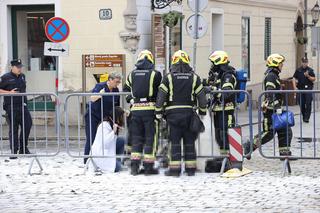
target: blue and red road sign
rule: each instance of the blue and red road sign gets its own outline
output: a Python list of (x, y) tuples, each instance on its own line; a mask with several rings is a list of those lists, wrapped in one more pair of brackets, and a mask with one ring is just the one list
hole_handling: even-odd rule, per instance
[(64, 41), (68, 38), (70, 31), (69, 25), (68, 24), (63, 18), (57, 17), (53, 17), (47, 21), (45, 28), (45, 32), (48, 39), (53, 42), (60, 42)]

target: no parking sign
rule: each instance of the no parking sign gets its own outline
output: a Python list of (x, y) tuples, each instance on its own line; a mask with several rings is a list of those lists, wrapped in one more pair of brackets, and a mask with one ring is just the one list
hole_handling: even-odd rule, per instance
[(53, 17), (47, 21), (45, 28), (45, 32), (48, 39), (53, 42), (60, 42), (64, 41), (68, 38), (70, 31), (69, 25), (68, 24), (63, 18), (57, 17)]

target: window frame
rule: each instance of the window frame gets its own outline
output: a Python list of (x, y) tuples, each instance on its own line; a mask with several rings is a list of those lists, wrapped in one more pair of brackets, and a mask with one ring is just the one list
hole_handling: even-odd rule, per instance
[(272, 50), (272, 18), (270, 17), (265, 17), (264, 36), (264, 60), (267, 60), (267, 57), (271, 54)]
[(247, 56), (247, 62), (248, 66), (246, 71), (247, 71), (248, 80), (250, 80), (251, 76), (251, 41), (251, 21), (250, 16), (242, 16), (241, 19), (241, 65), (244, 69), (243, 62), (243, 39), (242, 32), (243, 34), (243, 29), (242, 24), (243, 26), (243, 21), (246, 21), (247, 39), (247, 47), (248, 51)]

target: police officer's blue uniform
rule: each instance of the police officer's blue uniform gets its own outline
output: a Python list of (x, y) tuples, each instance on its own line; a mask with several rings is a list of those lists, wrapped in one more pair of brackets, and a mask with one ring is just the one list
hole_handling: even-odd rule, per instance
[[(103, 96), (99, 99), (95, 101), (90, 101), (87, 106), (87, 110), (85, 116), (85, 121), (86, 141), (84, 155), (89, 155), (91, 147), (95, 138), (97, 129), (99, 124), (106, 116), (111, 116), (112, 118), (113, 112), (113, 107), (121, 105), (120, 104), (120, 96), (116, 95), (114, 96)], [(107, 82), (102, 82), (104, 83), (98, 83), (92, 91), (92, 93), (102, 93), (119, 92), (119, 88), (113, 89), (111, 92), (106, 83)], [(88, 158), (84, 158), (84, 163), (86, 163), (87, 159)], [(101, 102), (102, 99), (102, 104)]]
[[(4, 99), (3, 107), (7, 114), (9, 123), (9, 131), (10, 149), (13, 154), (17, 154), (19, 149), (19, 154), (30, 154), (30, 153), (27, 147), (28, 145), (28, 140), (30, 132), (32, 125), (32, 119), (29, 111), (27, 107), (27, 96), (14, 97), (10, 96), (5, 96)], [(26, 93), (26, 82), (24, 74), (17, 75), (12, 72), (9, 72), (0, 77), (0, 89), (8, 91), (14, 90), (18, 93)], [(19, 60), (13, 60), (11, 63), (12, 66), (22, 66), (20, 58)], [(18, 135), (19, 125), (20, 127), (20, 138)]]
[[(297, 88), (300, 90), (312, 90), (313, 88), (313, 82), (308, 79), (305, 75), (305, 73), (308, 73), (310, 77), (315, 77), (315, 74), (313, 69), (307, 66), (308, 67), (301, 67), (297, 69), (293, 76), (297, 81)], [(305, 122), (309, 121), (312, 109), (312, 103), (313, 97), (311, 93), (301, 93), (298, 97), (299, 104), (301, 109), (301, 113), (303, 117), (303, 121)]]

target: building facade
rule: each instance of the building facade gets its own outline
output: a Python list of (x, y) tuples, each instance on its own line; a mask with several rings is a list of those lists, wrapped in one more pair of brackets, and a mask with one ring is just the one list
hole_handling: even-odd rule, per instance
[[(196, 60), (197, 64), (196, 71), (202, 77), (206, 79), (210, 65), (208, 57), (211, 52), (215, 50), (224, 50), (228, 52), (231, 60), (231, 65), (238, 69), (244, 69), (248, 71), (249, 80), (248, 85), (248, 90), (253, 96), (253, 100), (257, 100), (257, 98), (262, 89), (261, 83), (263, 80), (263, 75), (266, 69), (265, 60), (270, 53), (282, 53), (286, 58), (286, 63), (280, 78), (286, 79), (292, 77), (295, 70), (300, 65), (301, 59), (304, 55), (306, 50), (310, 59), (311, 65), (315, 67), (316, 63), (316, 55), (311, 46), (311, 28), (307, 28), (308, 34), (308, 44), (300, 43), (304, 36), (303, 29), (303, 21), (304, 5), (302, 0), (293, 1), (289, 0), (282, 1), (278, 0), (208, 0), (208, 6), (200, 14), (204, 17), (208, 25), (206, 34), (198, 40)], [(188, 52), (193, 60), (193, 45), (194, 41), (188, 34), (186, 30), (186, 23), (188, 19), (193, 13), (189, 7), (187, 1), (183, 1), (182, 6), (172, 4), (172, 8), (167, 8), (163, 10), (157, 10), (150, 15), (167, 13), (169, 9), (181, 12), (184, 16), (181, 26), (181, 47)], [(308, 1), (308, 19), (311, 24), (311, 18), (310, 11), (316, 1)], [(154, 47), (149, 47), (147, 42), (143, 47), (153, 49)], [(145, 7), (150, 6), (147, 2)], [(166, 48), (172, 50), (176, 48)], [(145, 33), (146, 29), (141, 32)]]
[[(0, 69), (1, 73), (7, 72), (9, 61), (13, 58), (21, 58), (25, 64), (25, 71), (28, 82), (28, 88), (30, 92), (52, 92), (67, 93), (77, 91), (88, 91), (93, 85), (96, 79), (92, 73), (83, 69), (83, 55), (90, 54), (123, 54), (125, 58), (123, 70), (124, 74), (133, 69), (136, 51), (147, 48), (155, 52), (157, 60), (157, 69), (164, 72), (168, 71), (170, 55), (177, 49), (183, 49), (190, 53), (191, 58), (193, 58), (193, 39), (186, 33), (186, 22), (193, 13), (188, 6), (187, 0), (183, 0), (181, 6), (174, 3), (165, 9), (151, 11), (151, 0), (121, 0), (117, 1), (107, 0), (80, 1), (74, 0), (2, 0), (0, 4)], [(196, 71), (201, 77), (206, 78), (210, 65), (208, 57), (212, 51), (223, 49), (229, 53), (232, 66), (238, 69), (242, 68), (247, 70), (250, 78), (248, 89), (252, 92), (254, 100), (261, 89), (266, 57), (269, 53), (277, 52), (286, 56), (286, 62), (282, 78), (291, 77), (301, 58), (304, 54), (304, 45), (299, 42), (303, 36), (303, 32), (299, 30), (303, 21), (303, 0), (209, 0), (208, 6), (201, 13), (207, 22), (208, 28), (206, 34), (197, 41), (197, 64)], [(70, 36), (64, 43), (69, 44), (69, 57), (44, 57), (43, 44), (48, 41), (44, 32), (45, 23), (53, 16), (58, 16), (67, 20), (70, 26)], [(184, 16), (172, 30), (163, 26), (163, 14), (173, 10), (180, 12)], [(99, 14), (102, 9), (111, 9), (113, 17), (109, 20), (100, 19)], [(307, 45), (307, 51), (310, 58), (315, 59), (316, 55), (312, 52), (310, 41)], [(112, 71), (112, 69), (99, 69), (100, 73)], [(309, 0), (308, 12), (315, 3)], [(84, 78), (87, 78), (88, 85), (83, 85)], [(315, 65), (315, 60), (310, 62)]]

